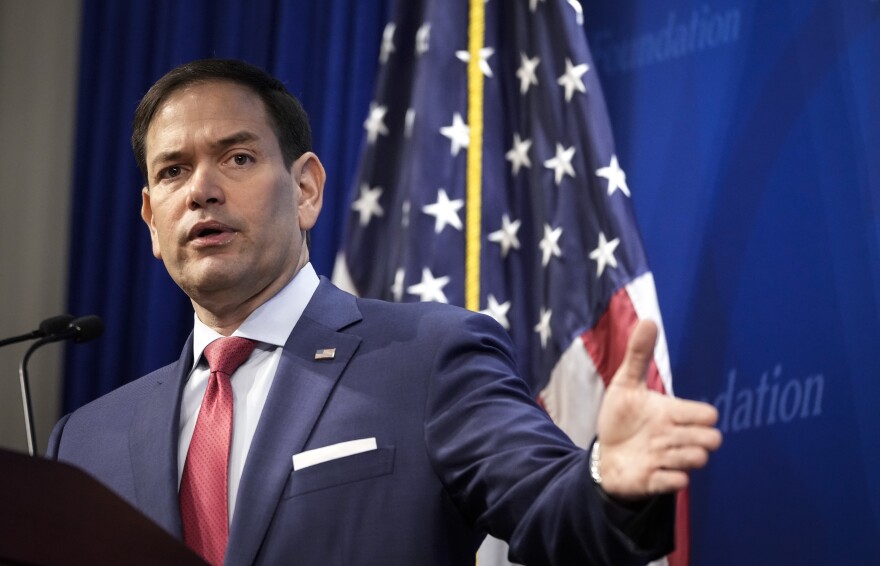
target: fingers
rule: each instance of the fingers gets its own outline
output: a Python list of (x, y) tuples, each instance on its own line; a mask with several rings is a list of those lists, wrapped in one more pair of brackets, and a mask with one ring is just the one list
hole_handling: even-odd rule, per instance
[(718, 417), (718, 411), (714, 406), (707, 403), (683, 399), (679, 399), (669, 398), (673, 402), (670, 406), (670, 413), (674, 423), (681, 425), (692, 425), (713, 426), (717, 423)]
[[(661, 469), (688, 470), (702, 467), (707, 464), (710, 452), (717, 450), (722, 442), (721, 432), (712, 426), (717, 416), (714, 407), (708, 406), (709, 411), (702, 403), (675, 400), (677, 405), (686, 407), (694, 412), (693, 418), (683, 418), (681, 412), (674, 413), (674, 421), (656, 430), (656, 435), (651, 443), (655, 457), (655, 465)], [(677, 424), (681, 419), (689, 424)]]
[(656, 324), (649, 320), (641, 320), (633, 331), (628, 342), (627, 349), (623, 362), (613, 378), (612, 384), (628, 387), (636, 387), (644, 382), (647, 369), (653, 357), (653, 352), (658, 332)]
[(692, 446), (701, 448), (710, 451), (716, 450), (720, 447), (722, 439), (721, 432), (714, 428), (703, 426), (676, 426), (660, 441), (656, 442), (663, 449)]
[(660, 459), (660, 469), (668, 471), (688, 471), (704, 467), (708, 463), (709, 455), (709, 451), (701, 447), (690, 445), (692, 446), (680, 446), (671, 448), (664, 451)]
[(647, 491), (652, 494), (668, 493), (683, 489), (689, 484), (689, 472), (704, 467), (709, 461), (709, 450), (698, 446), (691, 445), (672, 447), (664, 451), (659, 458), (659, 466), (650, 472), (647, 483)]
[(602, 461), (603, 488), (612, 495), (624, 499), (633, 499), (656, 494), (673, 492), (685, 488), (689, 483), (689, 472), (703, 467), (708, 463), (710, 450), (697, 445), (670, 446), (661, 450), (644, 450), (639, 454), (631, 454), (622, 459), (617, 454), (607, 458), (603, 448)]

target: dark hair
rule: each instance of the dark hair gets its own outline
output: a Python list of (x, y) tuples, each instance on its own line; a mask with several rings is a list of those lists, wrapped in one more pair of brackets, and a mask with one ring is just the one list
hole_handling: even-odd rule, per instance
[(241, 61), (225, 59), (203, 59), (180, 65), (164, 75), (147, 91), (136, 109), (132, 130), (131, 143), (137, 165), (147, 180), (146, 151), (146, 134), (154, 115), (166, 98), (175, 92), (195, 84), (222, 81), (235, 83), (250, 89), (262, 99), (279, 143), (285, 166), (289, 168), (294, 161), (304, 153), (311, 150), (311, 132), (307, 115), (298, 99), (290, 93), (280, 81), (259, 68)]

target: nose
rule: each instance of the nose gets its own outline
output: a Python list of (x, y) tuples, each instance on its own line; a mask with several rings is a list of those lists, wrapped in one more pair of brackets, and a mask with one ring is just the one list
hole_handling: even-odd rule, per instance
[(196, 210), (212, 204), (221, 204), (225, 201), (224, 192), (219, 182), (219, 175), (209, 167), (208, 166), (198, 167), (190, 179), (187, 189), (187, 205), (192, 210)]

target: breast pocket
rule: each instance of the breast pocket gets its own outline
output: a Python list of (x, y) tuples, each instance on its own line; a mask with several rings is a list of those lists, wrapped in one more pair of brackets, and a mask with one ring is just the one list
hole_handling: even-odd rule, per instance
[(389, 474), (393, 471), (395, 446), (384, 446), (370, 451), (343, 457), (311, 466), (291, 472), (283, 497), (285, 499), (307, 493), (369, 479)]

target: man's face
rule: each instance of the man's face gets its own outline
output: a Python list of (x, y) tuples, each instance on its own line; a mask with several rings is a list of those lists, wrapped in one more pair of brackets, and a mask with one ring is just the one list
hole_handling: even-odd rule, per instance
[(154, 255), (162, 260), (173, 279), (195, 303), (209, 310), (233, 308), (252, 300), (263, 302), (284, 286), (309, 258), (302, 231), (312, 228), (319, 214), (325, 173), (315, 154), (306, 153), (286, 169), (281, 151), (262, 100), (253, 91), (232, 82), (214, 82), (194, 85), (172, 93), (158, 108), (146, 134), (147, 185), (144, 189), (142, 215), (150, 230)]

